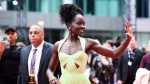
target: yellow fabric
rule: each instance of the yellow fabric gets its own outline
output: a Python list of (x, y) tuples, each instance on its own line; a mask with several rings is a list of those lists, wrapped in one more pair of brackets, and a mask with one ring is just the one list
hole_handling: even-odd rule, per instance
[[(58, 50), (59, 53), (58, 54), (61, 66), (62, 76), (61, 74), (60, 80), (61, 84), (90, 84), (90, 82), (86, 75), (84, 73), (86, 67), (88, 56), (85, 52), (85, 46), (86, 40), (83, 38), (79, 37), (79, 38), (82, 48), (83, 51), (79, 51), (71, 55), (70, 55), (60, 52), (59, 51), (61, 47), (66, 40), (66, 39), (60, 41), (59, 47)], [(76, 64), (80, 66), (77, 69)], [(66, 65), (65, 70), (63, 66)]]

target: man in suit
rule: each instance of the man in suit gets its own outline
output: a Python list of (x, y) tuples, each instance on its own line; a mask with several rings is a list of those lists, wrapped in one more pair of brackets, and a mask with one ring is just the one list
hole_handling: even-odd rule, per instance
[[(18, 80), (17, 84), (29, 84), (29, 82), (34, 82), (34, 84), (49, 84), (49, 81), (46, 75), (46, 70), (47, 70), (51, 55), (52, 55), (52, 51), (53, 45), (44, 41), (44, 32), (43, 28), (39, 25), (32, 25), (29, 30), (29, 39), (31, 43), (32, 44), (28, 46), (23, 49), (22, 49), (21, 53), (21, 57), (19, 73)], [(34, 81), (32, 79), (33, 77)], [(34, 61), (33, 59), (34, 56)]]
[(117, 84), (133, 84), (133, 83), (135, 79), (135, 75), (137, 70), (140, 66), (140, 64), (142, 57), (147, 53), (140, 51), (140, 50), (136, 48), (136, 43), (137, 45), (136, 39), (137, 38), (133, 37), (129, 44), (128, 48), (122, 55), (119, 59), (118, 63), (117, 74)]
[(17, 82), (18, 73), (19, 69), (20, 59), (20, 54), (21, 48), (16, 45), (16, 40), (18, 36), (16, 29), (14, 26), (7, 26), (5, 29), (5, 36), (9, 37), (9, 39), (6, 39), (6, 37), (4, 37), (2, 41), (0, 41), (0, 84), (16, 84)]

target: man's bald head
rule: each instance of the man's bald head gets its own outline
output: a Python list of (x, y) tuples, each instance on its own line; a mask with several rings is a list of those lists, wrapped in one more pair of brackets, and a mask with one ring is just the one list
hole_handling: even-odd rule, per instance
[(29, 30), (29, 39), (31, 43), (32, 43), (34, 47), (37, 47), (43, 42), (44, 38), (44, 31), (43, 27), (42, 27), (39, 25), (32, 25)]

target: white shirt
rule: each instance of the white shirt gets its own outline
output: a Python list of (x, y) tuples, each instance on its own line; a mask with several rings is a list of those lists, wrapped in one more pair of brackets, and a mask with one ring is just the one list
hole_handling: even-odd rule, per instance
[(36, 48), (34, 47), (32, 43), (32, 49), (30, 51), (28, 59), (28, 70), (30, 75), (31, 60), (34, 52), (34, 49), (37, 49), (36, 53), (35, 66), (35, 70), (34, 75), (36, 83), (37, 84), (38, 84), (37, 74), (38, 74), (40, 63), (40, 61), (42, 53), (44, 41)]

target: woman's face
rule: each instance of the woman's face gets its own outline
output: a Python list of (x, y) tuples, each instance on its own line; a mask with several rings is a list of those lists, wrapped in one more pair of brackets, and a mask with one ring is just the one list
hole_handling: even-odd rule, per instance
[(79, 36), (83, 36), (83, 35), (85, 28), (85, 23), (84, 18), (81, 14), (77, 14), (71, 23), (69, 27), (70, 30), (72, 34)]

